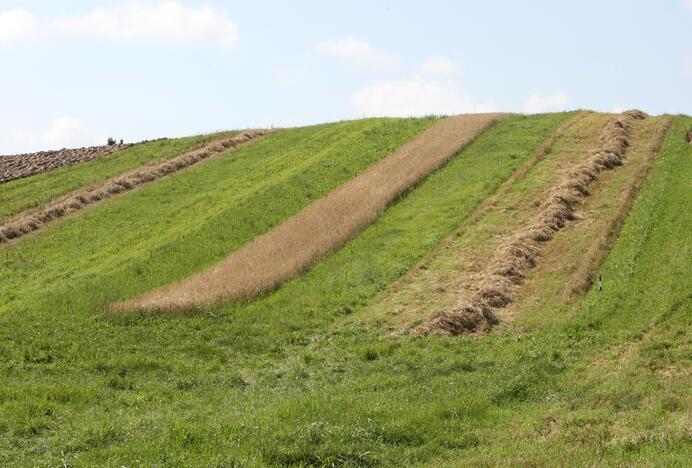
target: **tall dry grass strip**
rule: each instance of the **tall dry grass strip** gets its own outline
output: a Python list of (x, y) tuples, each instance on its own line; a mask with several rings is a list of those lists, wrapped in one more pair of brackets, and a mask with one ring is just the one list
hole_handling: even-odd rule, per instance
[(122, 174), (90, 188), (81, 189), (28, 213), (23, 213), (12, 218), (0, 225), (0, 245), (16, 239), (41, 228), (50, 222), (82, 209), (90, 205), (154, 181), (191, 166), (212, 156), (235, 148), (265, 135), (270, 132), (266, 130), (245, 131), (238, 135), (213, 142), (199, 149), (157, 164), (143, 167)]
[(378, 217), (388, 204), (404, 191), (449, 160), (462, 148), (470, 143), (485, 129), (506, 114), (476, 114), (447, 118), (434, 125), (384, 159), (373, 165), (359, 175), (307, 207), (288, 220), (232, 254), (219, 264), (206, 271), (186, 279), (179, 283), (165, 286), (128, 301), (113, 305), (112, 309), (123, 311), (138, 309), (157, 310), (185, 310), (223, 299), (249, 298), (271, 289), (304, 271), (316, 261), (342, 246)]
[(627, 216), (637, 196), (647, 179), (648, 175), (654, 164), (656, 156), (660, 151), (661, 147), (673, 120), (671, 116), (665, 116), (650, 146), (647, 150), (646, 158), (632, 178), (627, 187), (625, 198), (613, 215), (608, 221), (607, 225), (598, 238), (583, 256), (577, 269), (571, 277), (565, 288), (564, 295), (568, 300), (586, 292), (593, 284), (598, 270), (621, 231)]
[(503, 243), (485, 269), (478, 277), (478, 285), (471, 298), (453, 310), (434, 314), (413, 331), (418, 334), (454, 335), (490, 329), (497, 321), (494, 310), (504, 307), (513, 301), (515, 289), (523, 282), (528, 271), (536, 265), (540, 254), (540, 244), (549, 241), (573, 216), (574, 209), (589, 193), (588, 186), (596, 180), (601, 172), (621, 165), (629, 142), (629, 131), (633, 122), (647, 117), (640, 111), (626, 111), (608, 123), (599, 136), (599, 146), (590, 152), (589, 157), (572, 169), (562, 181), (552, 189), (540, 206), (537, 215), (526, 225)]

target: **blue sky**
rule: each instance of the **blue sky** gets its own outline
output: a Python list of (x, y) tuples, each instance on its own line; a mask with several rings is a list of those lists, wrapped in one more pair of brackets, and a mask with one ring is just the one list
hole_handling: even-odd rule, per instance
[(154, 0), (64, 1), (0, 0), (0, 154), (103, 143), (108, 135), (131, 141), (164, 136), (180, 136), (225, 129), (264, 126), (291, 126), (376, 115), (408, 115), (489, 111), (537, 112), (581, 108), (609, 111), (635, 107), (650, 113), (692, 113), (692, 0), (510, 1), (280, 1)]

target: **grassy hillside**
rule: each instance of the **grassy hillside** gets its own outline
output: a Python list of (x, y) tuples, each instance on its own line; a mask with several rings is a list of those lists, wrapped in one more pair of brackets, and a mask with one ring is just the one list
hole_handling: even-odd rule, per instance
[(286, 281), (300, 274), (329, 254), (337, 250), (378, 218), (385, 209), (401, 195), (451, 159), (483, 132), (508, 114), (463, 115), (442, 119), (363, 171), (266, 233), (256, 238), (208, 270), (126, 302), (115, 305), (115, 310), (130, 312), (134, 310), (172, 310), (183, 311), (224, 300), (245, 300), (267, 293)]
[(287, 131), (71, 218), (45, 233), (3, 248), (0, 279), (0, 459), (4, 464), (196, 464), (403, 464), (514, 463), (565, 464), (602, 462), (684, 464), (689, 448), (690, 289), (692, 275), (689, 248), (691, 158), (683, 133), (692, 125), (690, 117), (676, 117), (649, 179), (602, 270), (608, 286), (571, 302), (561, 320), (535, 320), (529, 330), (502, 328), (492, 335), (449, 338), (390, 335), (386, 323), (364, 321), (366, 308), (450, 234), (530, 156), (544, 139), (572, 114), (551, 114), (503, 120), (386, 211), (382, 217), (351, 242), (307, 273), (253, 302), (221, 304), (194, 316), (105, 316), (102, 305), (186, 275), (207, 266), (349, 178), (433, 122), (428, 120), (371, 120)]
[[(0, 272), (0, 287), (7, 300), (0, 304), (0, 312), (16, 309), (21, 302), (50, 300), (49, 309), (74, 315), (74, 291), (78, 284), (89, 284), (90, 301), (85, 309), (89, 314), (100, 313), (102, 306), (114, 300), (127, 297), (184, 277), (215, 262), (331, 190), (382, 157), (432, 123), (434, 119), (373, 119), (292, 130), (274, 135), (222, 158), (218, 158), (119, 198), (111, 203), (101, 204), (81, 215), (67, 219), (53, 229), (6, 250), (5, 266)], [(103, 287), (96, 290), (96, 279)]]
[(44, 173), (0, 184), (0, 220), (9, 217), (27, 209), (46, 203), (55, 198), (87, 185), (105, 180), (113, 176), (151, 162), (168, 159), (191, 150), (223, 135), (231, 135), (236, 132), (223, 133), (154, 141), (134, 146), (105, 157), (71, 166), (66, 166)]

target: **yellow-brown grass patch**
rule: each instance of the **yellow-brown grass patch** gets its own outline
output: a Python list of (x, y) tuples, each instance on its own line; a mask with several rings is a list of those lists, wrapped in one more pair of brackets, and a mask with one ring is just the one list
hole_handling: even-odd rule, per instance
[(365, 227), (374, 221), (391, 202), (404, 191), (452, 158), (459, 150), (470, 143), (485, 129), (506, 114), (474, 114), (447, 118), (434, 125), (387, 157), (286, 221), (232, 254), (218, 265), (175, 284), (164, 286), (136, 298), (112, 305), (112, 310), (125, 311), (138, 309), (157, 310), (185, 310), (224, 299), (250, 298), (273, 288), (304, 271), (321, 258), (342, 246)]
[(564, 294), (568, 300), (586, 292), (593, 284), (599, 267), (607, 255), (618, 236), (623, 226), (625, 220), (655, 161), (655, 157), (659, 152), (672, 121), (672, 117), (665, 116), (647, 152), (647, 157), (625, 189), (626, 195), (617, 210), (609, 220), (605, 229), (600, 233), (598, 238), (583, 256), (577, 270), (573, 273), (565, 289)]
[(629, 111), (621, 114), (607, 125), (600, 134), (598, 147), (590, 152), (589, 157), (572, 169), (562, 181), (551, 190), (545, 200), (541, 203), (535, 216), (522, 228), (502, 244), (484, 270), (479, 274), (474, 294), (469, 299), (452, 310), (435, 313), (413, 331), (419, 334), (431, 334), (454, 335), (488, 329), (498, 322), (494, 310), (504, 307), (513, 302), (515, 288), (522, 284), (528, 271), (536, 265), (540, 255), (540, 244), (550, 240), (573, 216), (574, 209), (589, 193), (589, 185), (598, 178), (600, 172), (621, 165), (629, 142), (629, 130), (634, 120), (646, 118), (646, 114), (639, 111)]

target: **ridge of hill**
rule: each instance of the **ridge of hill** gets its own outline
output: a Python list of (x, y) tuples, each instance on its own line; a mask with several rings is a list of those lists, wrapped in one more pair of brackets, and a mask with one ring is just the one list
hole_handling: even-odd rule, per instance
[(64, 149), (53, 151), (44, 151), (32, 153), (14, 155), (0, 156), (0, 183), (34, 175), (67, 165), (72, 165), (109, 155), (117, 151), (133, 146), (133, 144), (114, 144), (109, 145)]

